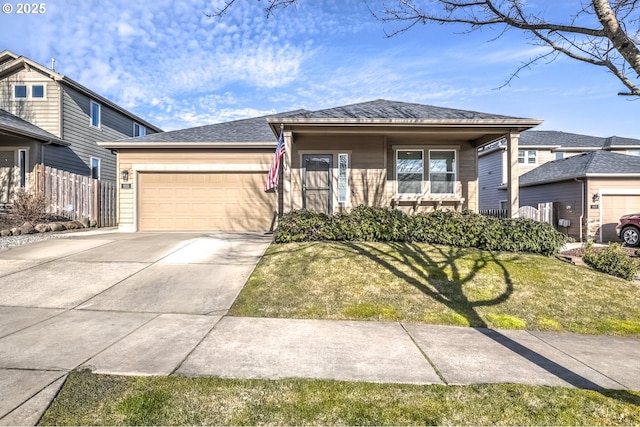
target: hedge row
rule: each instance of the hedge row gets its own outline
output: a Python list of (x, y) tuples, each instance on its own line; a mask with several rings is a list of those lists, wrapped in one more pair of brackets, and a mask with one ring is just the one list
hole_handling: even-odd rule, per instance
[(396, 209), (359, 206), (349, 212), (330, 215), (303, 210), (291, 212), (283, 215), (274, 234), (275, 243), (282, 243), (308, 241), (380, 241), (421, 242), (462, 247), (473, 247), (495, 251), (524, 252), (551, 255), (557, 253), (565, 242), (565, 237), (548, 224), (526, 219), (502, 219), (485, 216), (469, 211), (458, 212), (441, 210), (428, 213), (408, 215)]

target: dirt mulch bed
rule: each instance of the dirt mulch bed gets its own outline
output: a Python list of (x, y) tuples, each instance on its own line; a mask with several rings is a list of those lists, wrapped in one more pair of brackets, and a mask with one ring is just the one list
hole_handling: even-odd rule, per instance
[[(584, 251), (583, 248), (575, 248), (565, 251), (561, 252), (561, 255), (576, 257), (582, 257)], [(623, 251), (630, 257), (635, 258), (640, 258), (640, 249), (627, 247), (623, 247)], [(599, 252), (604, 248), (600, 247), (593, 247), (594, 252)]]

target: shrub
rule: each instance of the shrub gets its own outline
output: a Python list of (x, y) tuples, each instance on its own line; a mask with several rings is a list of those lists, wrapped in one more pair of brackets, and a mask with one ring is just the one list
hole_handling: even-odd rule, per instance
[(24, 221), (29, 221), (34, 222), (46, 218), (48, 202), (43, 192), (39, 192), (34, 194), (28, 192), (23, 189), (18, 189), (15, 195), (12, 208), (12, 214)]
[(586, 246), (583, 257), (584, 262), (596, 270), (605, 273), (628, 280), (633, 280), (637, 278), (640, 271), (640, 263), (632, 259), (624, 252), (621, 244), (617, 243), (613, 243), (605, 247), (600, 251), (596, 251), (593, 247), (593, 242), (589, 242)]
[(565, 243), (564, 236), (548, 224), (524, 219), (502, 219), (484, 216), (467, 210), (460, 212), (439, 210), (410, 216), (396, 209), (359, 206), (347, 213), (341, 213), (331, 216), (303, 210), (287, 213), (280, 220), (273, 238), (277, 244), (298, 241), (331, 240), (362, 241), (412, 241), (462, 247), (474, 247), (487, 250), (497, 251), (528, 252), (549, 255), (556, 253)]

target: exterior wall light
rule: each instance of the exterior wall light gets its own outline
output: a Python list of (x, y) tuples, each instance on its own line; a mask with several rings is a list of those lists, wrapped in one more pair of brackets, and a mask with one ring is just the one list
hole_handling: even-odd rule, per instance
[(123, 182), (127, 182), (129, 178), (129, 171), (127, 170), (122, 170), (121, 173), (121, 179)]
[(597, 203), (600, 199), (600, 195), (598, 193), (594, 193), (592, 196), (592, 201), (593, 203)]

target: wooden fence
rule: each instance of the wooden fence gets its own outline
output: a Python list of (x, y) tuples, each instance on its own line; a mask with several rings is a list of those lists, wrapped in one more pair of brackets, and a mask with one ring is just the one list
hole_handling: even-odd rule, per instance
[(44, 194), (49, 203), (48, 213), (61, 216), (70, 219), (84, 222), (88, 221), (90, 225), (100, 227), (110, 227), (116, 225), (116, 183), (112, 181), (100, 180), (37, 164), (35, 168), (35, 182), (36, 191)]
[[(524, 206), (519, 208), (518, 213), (518, 218), (523, 218), (532, 219), (536, 221), (545, 222), (554, 225), (555, 220), (553, 202), (549, 202), (547, 203), (539, 203), (537, 208), (530, 206)], [(479, 213), (483, 215), (504, 218), (508, 218), (508, 210), (504, 209), (489, 209), (485, 210), (480, 210)]]

